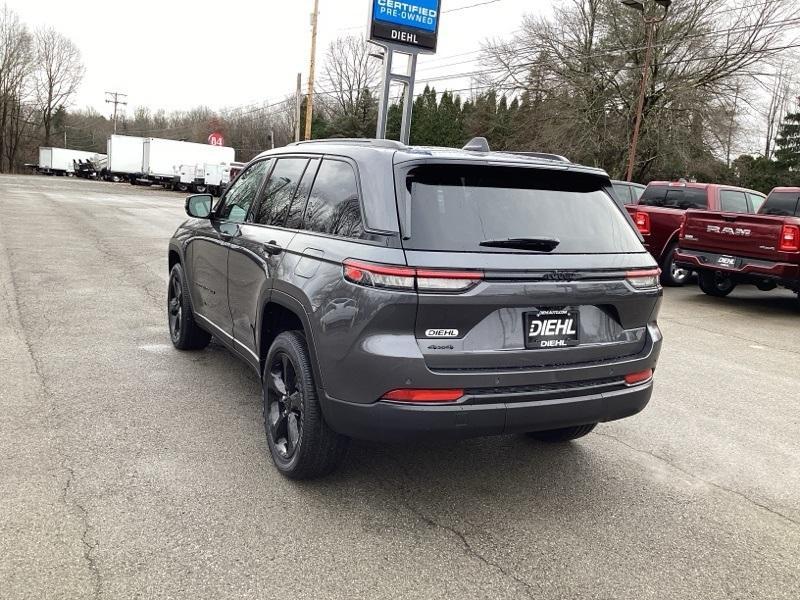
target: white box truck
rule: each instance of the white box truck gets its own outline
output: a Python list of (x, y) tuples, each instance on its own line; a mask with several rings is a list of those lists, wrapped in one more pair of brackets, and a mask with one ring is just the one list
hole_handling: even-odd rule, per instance
[(229, 164), (235, 161), (235, 152), (233, 148), (155, 138), (148, 138), (144, 140), (142, 170), (142, 180), (153, 183), (174, 184), (179, 181), (178, 173), (182, 165), (193, 165), (218, 164), (222, 163)]
[(105, 180), (114, 182), (123, 181), (128, 181), (133, 177), (141, 176), (143, 161), (143, 150), (145, 138), (132, 136), (118, 135), (114, 134), (108, 138), (107, 145), (108, 164), (105, 171), (102, 175)]
[(74, 161), (83, 161), (88, 160), (95, 161), (103, 159), (106, 155), (96, 153), (60, 148), (40, 147), (38, 168), (39, 172), (50, 175), (64, 175), (73, 176), (75, 171)]

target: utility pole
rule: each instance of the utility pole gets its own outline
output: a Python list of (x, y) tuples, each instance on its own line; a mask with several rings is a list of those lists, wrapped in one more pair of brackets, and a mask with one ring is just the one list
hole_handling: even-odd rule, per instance
[(114, 130), (114, 134), (118, 133), (117, 132), (117, 123), (118, 105), (127, 106), (127, 101), (120, 100), (120, 98), (127, 98), (127, 94), (125, 94), (118, 92), (105, 92), (106, 96), (105, 102), (108, 104), (113, 104), (114, 106), (113, 118)]
[(300, 140), (302, 98), (302, 74), (298, 72), (297, 77), (296, 102), (295, 129), (295, 142), (299, 142)]
[(643, 1), (635, 0), (621, 0), (622, 4), (632, 9), (640, 12), (646, 29), (646, 52), (643, 70), (642, 79), (633, 134), (631, 141), (626, 179), (628, 182), (632, 182), (635, 165), (642, 120), (653, 52), (653, 44), (655, 32), (655, 26), (665, 20), (673, 0), (655, 0), (655, 3), (663, 8), (665, 13), (660, 17), (648, 17), (645, 8)]
[(313, 104), (315, 72), (317, 32), (318, 28), (319, 4), (319, 0), (314, 0), (314, 11), (311, 18), (312, 29), (311, 52), (308, 86), (308, 93), (306, 111), (305, 140), (310, 140), (312, 136)]

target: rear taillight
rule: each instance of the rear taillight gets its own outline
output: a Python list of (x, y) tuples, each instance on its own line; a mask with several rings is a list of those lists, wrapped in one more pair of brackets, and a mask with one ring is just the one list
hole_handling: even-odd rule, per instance
[(455, 402), (461, 399), (464, 395), (464, 389), (398, 389), (386, 393), (381, 399), (397, 402), (420, 403), (442, 403)]
[(636, 226), (640, 233), (644, 235), (649, 235), (651, 231), (650, 226), (650, 218), (649, 214), (642, 212), (636, 212), (634, 219)]
[(657, 289), (660, 287), (659, 278), (661, 272), (660, 269), (654, 269), (650, 270), (639, 270), (627, 272), (626, 277), (627, 282), (634, 288), (638, 290)]
[(653, 369), (649, 369), (644, 371), (629, 374), (625, 376), (625, 381), (627, 385), (631, 386), (646, 382), (653, 378)]
[(800, 251), (800, 226), (785, 224), (782, 229), (779, 248), (782, 252), (796, 252)]
[(679, 230), (679, 237), (680, 239), (684, 239), (687, 219), (686, 215), (684, 214), (681, 218), (681, 224)]
[(371, 263), (347, 259), (343, 265), (345, 279), (352, 283), (369, 287), (406, 290), (410, 291), (450, 293), (467, 291), (478, 284), (483, 279), (484, 275), (482, 271), (472, 271), (468, 270), (458, 271), (438, 269), (419, 269), (415, 268)]

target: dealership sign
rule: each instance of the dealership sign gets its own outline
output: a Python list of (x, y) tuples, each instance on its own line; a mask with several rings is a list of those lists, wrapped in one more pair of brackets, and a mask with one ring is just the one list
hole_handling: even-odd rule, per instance
[(372, 9), (370, 27), (370, 40), (382, 45), (387, 44), (398, 46), (413, 52), (435, 53), (437, 44), (441, 0), (372, 0)]

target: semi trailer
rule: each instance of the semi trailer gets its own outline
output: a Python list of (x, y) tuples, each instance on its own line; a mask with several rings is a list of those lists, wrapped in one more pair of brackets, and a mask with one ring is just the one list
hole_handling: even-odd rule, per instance
[(75, 172), (74, 161), (96, 161), (105, 158), (106, 155), (90, 152), (62, 148), (44, 147), (39, 147), (39, 153), (38, 172), (48, 175), (74, 176)]
[(101, 175), (103, 179), (114, 182), (123, 181), (128, 181), (133, 177), (138, 177), (142, 174), (143, 149), (145, 138), (133, 136), (115, 135), (108, 137), (107, 145), (108, 163), (105, 170)]
[(235, 161), (235, 152), (234, 148), (155, 138), (145, 138), (143, 145), (142, 172), (137, 182), (146, 184), (159, 183), (167, 185), (175, 185), (181, 181), (180, 170), (183, 164), (201, 170), (207, 165), (229, 164)]

